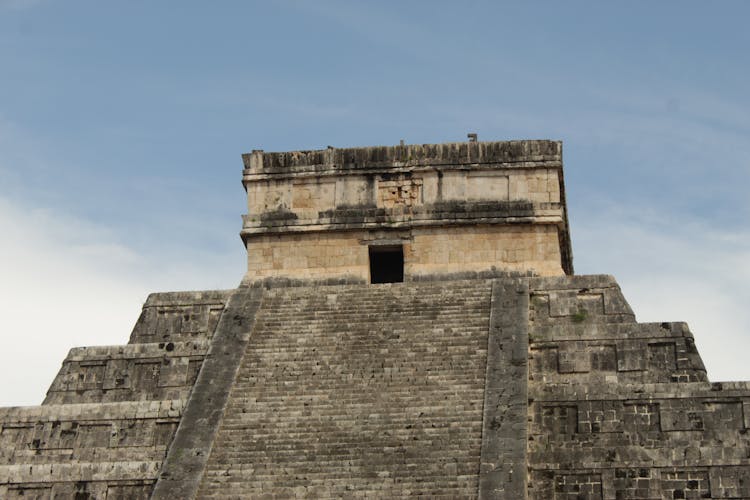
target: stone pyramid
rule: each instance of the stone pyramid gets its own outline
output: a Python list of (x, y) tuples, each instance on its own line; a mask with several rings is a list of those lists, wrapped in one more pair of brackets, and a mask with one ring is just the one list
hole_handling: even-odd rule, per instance
[(248, 271), (234, 290), (158, 293), (150, 295), (126, 345), (71, 349), (41, 406), (0, 408), (0, 499), (48, 499), (335, 498), (668, 499), (691, 498), (750, 498), (750, 382), (711, 383), (685, 323), (638, 323), (613, 277), (574, 275), (563, 183), (562, 143), (553, 141), (471, 142), (461, 143), (247, 154), (243, 178), (249, 202), (241, 235), (248, 252)]

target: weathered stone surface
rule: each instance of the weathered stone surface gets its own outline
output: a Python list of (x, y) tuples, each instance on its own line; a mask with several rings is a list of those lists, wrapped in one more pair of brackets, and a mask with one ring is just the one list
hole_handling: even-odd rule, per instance
[(527, 372), (529, 292), (527, 280), (519, 278), (494, 281), (492, 291), (492, 305), (489, 328), (481, 456), (478, 498), (483, 499), (506, 498), (522, 499), (526, 497), (526, 467), (528, 376)]
[[(346, 497), (355, 494), (388, 497), (423, 495), (453, 497), (528, 498), (743, 498), (748, 496), (750, 383), (709, 383), (689, 331), (683, 323), (637, 323), (615, 281), (606, 275), (547, 279), (519, 277), (379, 285), (325, 285), (241, 289), (234, 293), (210, 343), (214, 361), (203, 370), (185, 411), (178, 401), (49, 405), (1, 411), (0, 497), (86, 494), (95, 499), (117, 494), (146, 499), (158, 477), (157, 498), (257, 495)], [(171, 352), (155, 343), (72, 350), (65, 364), (113, 362), (125, 359), (178, 359), (207, 346), (205, 341), (174, 343)], [(166, 467), (160, 466), (179, 420), (182, 435), (173, 443)]]
[(262, 497), (269, 494), (284, 497), (332, 498), (369, 495), (387, 498), (410, 496), (472, 497), (477, 493), (491, 284), (480, 281), (411, 285), (399, 284), (273, 289), (266, 293), (202, 481), (199, 497)]
[(52, 384), (42, 407), (0, 408), (0, 498), (47, 498), (130, 499), (149, 498), (182, 414), (188, 395), (202, 364), (217, 322), (229, 293), (221, 291), (152, 294), (146, 303), (128, 345), (73, 348)]
[(256, 312), (260, 304), (262, 289), (240, 289), (231, 296), (214, 335), (209, 353), (191, 394), (185, 415), (178, 429), (152, 496), (155, 499), (191, 498), (195, 497), (201, 477), (214, 442), (220, 420), (225, 410), (230, 391), (254, 325)]
[(418, 281), (431, 276), (446, 277), (457, 272), (485, 273), (498, 269), (506, 273), (556, 274), (562, 272), (560, 265), (560, 252), (557, 229), (550, 225), (538, 225), (530, 228), (485, 223), (467, 227), (425, 227), (403, 232), (397, 231), (372, 233), (360, 231), (302, 234), (282, 236), (257, 236), (248, 257), (248, 265), (252, 280), (245, 280), (247, 285), (267, 279), (323, 279), (330, 278), (362, 283), (370, 282), (368, 246), (390, 241), (403, 247), (405, 281)]
[[(244, 218), (243, 235), (249, 254), (249, 273), (238, 290), (151, 294), (127, 345), (71, 349), (42, 406), (0, 409), (0, 498), (144, 499), (149, 498), (393, 498), (608, 499), (750, 498), (750, 382), (710, 383), (688, 327), (683, 323), (639, 323), (612, 276), (573, 276), (563, 189), (560, 142), (515, 141), (245, 155), (244, 179), (251, 213)], [(401, 247), (404, 283), (370, 285), (369, 247)]]
[(529, 356), (529, 498), (649, 499), (654, 498), (747, 498), (750, 475), (750, 439), (744, 415), (750, 398), (750, 383), (708, 384), (704, 367), (687, 326), (681, 323), (635, 324), (631, 312), (613, 280), (602, 277), (573, 277), (558, 279), (532, 279)]
[(328, 149), (323, 151), (276, 153), (254, 152), (246, 156), (243, 181), (248, 197), (248, 214), (244, 216), (241, 234), (248, 251), (248, 270), (244, 283), (269, 277), (358, 278), (369, 282), (368, 245), (387, 240), (404, 247), (404, 274), (407, 280), (423, 274), (449, 274), (469, 270), (482, 272), (495, 268), (511, 271), (532, 271), (535, 275), (550, 276), (573, 273), (562, 177), (561, 143), (552, 141), (512, 141), (462, 144), (414, 145), (379, 148)]
[(209, 345), (207, 341), (190, 341), (186, 342), (164, 342), (156, 344), (131, 344), (124, 346), (86, 347), (72, 349), (46, 395), (44, 404), (176, 399), (185, 400), (195, 380)]
[(130, 343), (155, 343), (182, 342), (198, 340), (209, 340), (217, 324), (225, 303), (232, 291), (221, 290), (221, 291), (212, 290), (210, 291), (154, 293), (150, 295), (144, 305), (142, 313), (135, 326), (131, 335)]
[(88, 493), (90, 498), (103, 498), (111, 488), (149, 492), (161, 466), (162, 461), (181, 414), (184, 402), (176, 401), (54, 405), (0, 409), (0, 498), (12, 498), (16, 496), (44, 498), (48, 495), (63, 498), (68, 491), (80, 494)]
[(337, 149), (330, 147), (326, 150), (312, 151), (299, 151), (284, 153), (265, 153), (259, 149), (243, 156), (246, 173), (261, 173), (328, 172), (331, 168), (360, 170), (370, 168), (380, 168), (393, 169), (403, 166), (414, 165), (476, 165), (486, 163), (511, 164), (541, 162), (562, 163), (562, 143), (558, 141), (540, 140), (488, 142), (387, 146)]

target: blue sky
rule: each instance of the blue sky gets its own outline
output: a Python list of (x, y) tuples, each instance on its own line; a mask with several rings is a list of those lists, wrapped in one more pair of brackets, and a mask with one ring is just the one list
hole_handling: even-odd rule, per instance
[(566, 181), (576, 272), (615, 274), (640, 321), (688, 320), (713, 380), (750, 379), (745, 353), (750, 352), (750, 242), (748, 186), (750, 182), (750, 33), (746, 27), (750, 6), (747, 2), (636, 1), (628, 2), (443, 2), (437, 1), (195, 2), (0, 0), (0, 305), (3, 314), (0, 377), (19, 382), (0, 388), (0, 404), (38, 404), (70, 346), (124, 343), (149, 291), (235, 287), (244, 272), (243, 249), (238, 236), (244, 206), (240, 155), (253, 149), (272, 151), (385, 144), (463, 141), (467, 132), (478, 132), (480, 140), (547, 138), (563, 140)]

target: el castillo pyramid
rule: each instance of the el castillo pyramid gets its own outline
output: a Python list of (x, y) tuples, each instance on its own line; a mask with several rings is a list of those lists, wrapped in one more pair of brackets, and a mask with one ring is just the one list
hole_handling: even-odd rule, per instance
[(0, 499), (380, 498), (631, 499), (750, 498), (750, 382), (711, 383), (685, 323), (638, 323), (613, 277), (574, 275), (564, 189), (560, 141), (469, 142), (460, 143), (245, 154), (243, 177), (249, 203), (240, 234), (248, 252), (248, 269), (238, 288), (231, 290), (156, 293), (148, 297), (127, 345), (72, 348), (40, 407), (0, 408)]

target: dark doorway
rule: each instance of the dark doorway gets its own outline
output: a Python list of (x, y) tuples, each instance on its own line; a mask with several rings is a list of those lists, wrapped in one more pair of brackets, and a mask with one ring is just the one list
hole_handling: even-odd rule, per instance
[(380, 283), (386, 283), (403, 282), (404, 259), (402, 246), (369, 246), (370, 269), (371, 283), (375, 284)]

